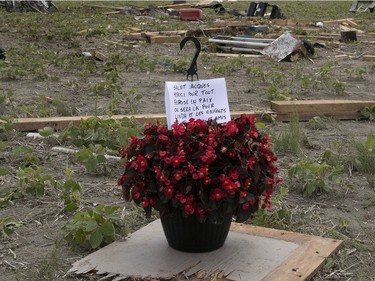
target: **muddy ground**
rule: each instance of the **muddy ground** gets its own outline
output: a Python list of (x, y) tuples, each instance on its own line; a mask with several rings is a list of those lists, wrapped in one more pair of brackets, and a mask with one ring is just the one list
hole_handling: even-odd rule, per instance
[[(25, 14), (29, 19), (22, 23), (22, 15), (15, 12), (12, 16), (1, 10), (0, 46), (6, 50), (7, 60), (0, 62), (0, 93), (4, 99), (0, 104), (0, 115), (13, 117), (80, 116), (99, 114), (164, 113), (164, 81), (184, 81), (185, 75), (177, 71), (179, 63), (188, 64), (192, 47), (179, 51), (178, 44), (159, 44), (151, 45), (143, 40), (127, 39), (123, 31), (133, 27), (153, 30), (168, 25), (165, 18), (152, 17), (125, 19), (125, 15), (101, 16), (102, 10), (90, 9), (81, 5), (70, 5), (60, 10), (61, 19), (54, 15)], [(374, 280), (375, 222), (373, 215), (375, 210), (375, 190), (369, 186), (364, 175), (354, 169), (350, 162), (353, 140), (364, 141), (368, 135), (375, 133), (374, 121), (365, 120), (335, 120), (331, 118), (321, 118), (316, 126), (310, 122), (301, 122), (300, 127), (306, 138), (302, 154), (279, 153), (280, 172), (290, 192), (274, 207), (287, 209), (290, 213), (289, 219), (270, 221), (269, 226), (310, 234), (344, 240), (344, 246), (316, 275), (312, 280)], [(337, 99), (375, 100), (375, 62), (361, 60), (363, 54), (375, 54), (374, 36), (367, 32), (359, 34), (357, 43), (342, 43), (337, 40), (329, 41), (318, 40), (326, 47), (317, 49), (311, 60), (302, 57), (294, 62), (277, 62), (268, 58), (222, 58), (202, 52), (198, 60), (199, 79), (226, 77), (229, 104), (232, 111), (268, 110), (272, 99)], [(29, 196), (13, 200), (12, 204), (0, 209), (0, 220), (10, 216), (23, 224), (8, 238), (1, 238), (0, 251), (0, 280), (99, 280), (96, 275), (75, 276), (65, 275), (71, 264), (89, 253), (72, 249), (62, 238), (61, 228), (73, 215), (63, 212), (63, 203), (48, 189), (47, 195), (38, 198)], [(65, 167), (73, 170), (75, 179), (83, 185), (81, 208), (85, 210), (99, 204), (118, 204), (124, 208), (117, 183), (123, 167), (116, 161), (109, 161), (106, 172), (88, 173), (83, 165), (71, 155), (52, 151), (52, 146), (64, 144), (26, 137), (26, 132), (11, 132), (6, 134), (7, 146), (0, 151), (0, 166), (7, 166), (10, 174), (0, 177), (0, 192), (18, 185), (17, 170), (25, 159), (12, 153), (13, 149), (20, 146), (32, 147), (34, 155), (40, 159), (38, 166), (45, 167), (45, 173), (61, 180)], [(337, 160), (346, 165), (342, 174), (343, 182), (339, 185), (331, 185), (332, 191), (307, 197), (302, 193), (299, 184), (288, 180), (288, 168), (302, 157), (313, 159), (328, 149), (334, 150)], [(131, 232), (148, 223), (141, 211), (126, 204), (125, 219)], [(289, 129), (289, 124), (276, 121), (269, 124), (272, 138)], [(308, 31), (308, 34), (326, 33), (339, 34), (339, 24), (331, 24), (318, 31)], [(101, 61), (82, 56), (82, 52), (94, 53), (95, 49), (106, 55), (109, 60)], [(287, 28), (272, 28), (269, 33), (258, 36), (277, 37)], [(375, 28), (374, 21), (370, 18), (366, 23), (369, 32)], [(203, 37), (201, 41), (205, 50), (209, 50), (207, 39)], [(74, 18), (76, 12), (78, 25), (71, 32)], [(63, 37), (64, 24), (70, 33)], [(190, 23), (188, 27), (196, 27), (200, 24)], [(311, 36), (310, 42), (319, 42)], [(52, 101), (59, 101), (60, 108)], [(67, 22), (61, 21), (65, 14)]]

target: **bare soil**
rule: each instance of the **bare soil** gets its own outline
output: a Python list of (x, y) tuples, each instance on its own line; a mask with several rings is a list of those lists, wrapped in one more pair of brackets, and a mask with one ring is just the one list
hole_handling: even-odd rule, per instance
[[(317, 49), (312, 61), (302, 58), (294, 62), (277, 62), (268, 58), (239, 58), (241, 63), (236, 70), (230, 68), (235, 61), (214, 56), (198, 60), (198, 71), (200, 79), (225, 77), (227, 86), (230, 109), (234, 111), (269, 110), (269, 98), (304, 99), (339, 99), (374, 100), (375, 76), (375, 62), (362, 61), (361, 54), (374, 54), (375, 44), (360, 42), (374, 40), (375, 36), (369, 35), (354, 43), (325, 42), (326, 48)], [(299, 159), (295, 155), (279, 155), (280, 171), (290, 192), (282, 201), (293, 214), (287, 224), (273, 225), (298, 232), (345, 240), (344, 246), (312, 280), (374, 280), (375, 276), (375, 221), (373, 216), (375, 209), (375, 192), (368, 184), (363, 174), (351, 169), (344, 171), (344, 186), (332, 186), (333, 192), (307, 197), (288, 180), (287, 168)], [(89, 253), (72, 249), (62, 238), (61, 226), (72, 217), (63, 212), (63, 205), (54, 195), (50, 194), (37, 199), (30, 196), (15, 200), (10, 206), (0, 209), (0, 220), (9, 216), (24, 224), (8, 239), (2, 239), (0, 246), (0, 280), (99, 280), (93, 273), (78, 277), (65, 274), (72, 264)], [(121, 70), (121, 90), (125, 92), (132, 88), (143, 97), (135, 108), (122, 101), (116, 114), (141, 113), (164, 113), (164, 81), (183, 81), (186, 75), (174, 72), (169, 62), (177, 61), (192, 52), (192, 47), (179, 51), (178, 44), (151, 45), (142, 41), (126, 40), (118, 31), (99, 37), (76, 36), (79, 47), (74, 47), (71, 41), (52, 40), (48, 41), (31, 40), (29, 34), (23, 34), (15, 27), (9, 26), (0, 30), (0, 46), (8, 51), (7, 61), (12, 65), (14, 50), (30, 49), (34, 58), (36, 49), (52, 51), (62, 57), (80, 57), (82, 52), (100, 51), (108, 56), (115, 54), (145, 56), (156, 63), (156, 68), (148, 72), (132, 64), (129, 71)], [(26, 75), (13, 80), (5, 79), (0, 73), (0, 93), (13, 92), (13, 98), (8, 102), (0, 105), (0, 115), (10, 115), (14, 117), (38, 117), (37, 113), (30, 113), (20, 110), (20, 106), (43, 105), (51, 110), (50, 116), (59, 115), (49, 100), (60, 99), (76, 109), (72, 114), (78, 116), (98, 114), (108, 114), (108, 105), (113, 97), (109, 94), (95, 94), (92, 86), (105, 79), (103, 72), (106, 62), (87, 58), (96, 70), (82, 75), (74, 68), (65, 68), (58, 64), (45, 64), (48, 79), (39, 80), (33, 75)], [(42, 160), (38, 165), (46, 168), (45, 172), (57, 179), (62, 178), (63, 170), (68, 167), (74, 171), (75, 177), (84, 187), (82, 208), (86, 209), (99, 204), (119, 204), (126, 209), (126, 219), (131, 232), (148, 223), (139, 210), (122, 202), (116, 180), (122, 173), (122, 166), (115, 161), (110, 162), (109, 171), (98, 174), (87, 173), (83, 165), (75, 160), (71, 155), (52, 151), (51, 147), (57, 144), (43, 140), (27, 138), (25, 132), (14, 132), (8, 136), (9, 145), (0, 153), (0, 166), (7, 165), (12, 174), (0, 177), (0, 191), (16, 186), (18, 181), (16, 172), (22, 160), (11, 154), (13, 148), (21, 145), (33, 148), (33, 153)], [(375, 133), (374, 123), (366, 120), (341, 121), (323, 117), (323, 126), (318, 130), (311, 129), (308, 122), (299, 124), (308, 139), (304, 154), (311, 159), (321, 154), (328, 148), (340, 147), (342, 156), (349, 156), (351, 144), (354, 139), (364, 141), (368, 135)], [(288, 129), (289, 123), (273, 122), (271, 132), (274, 137)], [(227, 73), (213, 72), (212, 67), (224, 63), (224, 69), (231, 69)], [(326, 27), (325, 32), (338, 33), (338, 25)], [(271, 85), (277, 85), (276, 94), (269, 89)], [(309, 83), (305, 88), (301, 86), (304, 79)], [(111, 44), (107, 41), (114, 41), (122, 44)], [(29, 59), (26, 51), (25, 60)]]

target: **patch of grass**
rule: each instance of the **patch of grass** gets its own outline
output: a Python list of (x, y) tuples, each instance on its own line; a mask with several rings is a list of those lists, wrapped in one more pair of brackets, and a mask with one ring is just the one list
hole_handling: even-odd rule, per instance
[(244, 57), (242, 56), (238, 56), (240, 57), (226, 58), (219, 62), (211, 66), (210, 69), (213, 73), (220, 74), (225, 76), (229, 76), (240, 71), (241, 69), (246, 68), (246, 61)]
[(306, 137), (302, 131), (299, 122), (298, 114), (294, 113), (291, 117), (290, 123), (289, 124), (289, 128), (273, 138), (273, 146), (276, 153), (280, 154), (284, 154), (289, 152), (295, 155), (301, 155), (303, 147), (303, 143), (306, 141)]
[(355, 166), (357, 170), (364, 174), (369, 184), (373, 188), (375, 188), (375, 135), (369, 134), (365, 142), (361, 142), (357, 141), (354, 144), (356, 149), (355, 156)]

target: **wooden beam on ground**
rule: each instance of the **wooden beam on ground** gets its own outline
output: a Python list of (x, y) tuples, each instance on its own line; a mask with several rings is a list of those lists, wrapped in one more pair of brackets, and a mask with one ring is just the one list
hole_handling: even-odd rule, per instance
[(168, 35), (166, 36), (160, 35), (158, 36), (153, 36), (149, 37), (150, 43), (153, 44), (157, 44), (174, 43), (179, 43), (181, 40), (181, 36), (177, 35)]
[(224, 28), (231, 27), (247, 27), (256, 26), (256, 24), (254, 22), (250, 21), (224, 21), (220, 22), (214, 22), (209, 25), (212, 27), (226, 27)]
[[(53, 128), (56, 130), (60, 130), (70, 125), (70, 124), (78, 126), (82, 121), (94, 116), (69, 116), (67, 117), (57, 117), (35, 118), (18, 118), (13, 121), (13, 129), (20, 131), (35, 131), (43, 128), (48, 126)], [(144, 124), (148, 122), (154, 122), (157, 120), (165, 121), (166, 119), (165, 114), (141, 114), (137, 115), (114, 115), (110, 117), (111, 119), (118, 120), (125, 118), (130, 118), (134, 119), (141, 124)], [(246, 111), (244, 112), (231, 112), (231, 117), (238, 117), (242, 114), (253, 115), (259, 120), (266, 119), (275, 114), (270, 111)], [(0, 119), (0, 123), (7, 123)], [(98, 117), (102, 118), (101, 116)]]
[(168, 5), (158, 6), (159, 9), (175, 9), (177, 10), (185, 8), (190, 8), (202, 6), (207, 6), (214, 3), (214, 1), (205, 1), (203, 2), (185, 3), (178, 4), (174, 4)]
[(375, 55), (364, 55), (363, 57), (362, 55), (362, 60), (367, 61), (375, 61)]
[(370, 106), (375, 105), (375, 101), (345, 100), (306, 100), (302, 101), (271, 101), (271, 110), (275, 112), (277, 120), (284, 121), (289, 121), (292, 114), (297, 113), (300, 121), (306, 121), (316, 116), (322, 116), (331, 117), (337, 119), (347, 120), (352, 119), (357, 119), (360, 115), (360, 111), (364, 108)]
[(322, 22), (326, 24), (335, 23), (340, 23), (345, 22), (352, 21), (356, 20), (353, 18), (346, 18), (348, 19), (344, 19), (330, 20), (324, 21)]
[(124, 10), (124, 7), (117, 7), (111, 6), (95, 5), (84, 5), (84, 6), (92, 8), (97, 8), (108, 9), (120, 11)]

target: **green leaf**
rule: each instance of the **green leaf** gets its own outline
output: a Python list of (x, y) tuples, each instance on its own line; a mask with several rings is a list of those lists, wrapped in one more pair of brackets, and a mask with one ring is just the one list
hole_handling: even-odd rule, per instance
[(78, 207), (77, 203), (73, 202), (72, 202), (68, 204), (67, 204), (64, 209), (66, 212), (71, 212), (77, 209)]
[(29, 147), (23, 146), (19, 146), (12, 149), (12, 154), (15, 156), (25, 156), (25, 154), (31, 154), (33, 151), (33, 149)]
[(106, 157), (104, 155), (99, 154), (96, 158), (98, 163), (106, 163), (107, 161)]
[(84, 230), (87, 232), (91, 232), (98, 228), (98, 223), (94, 220), (90, 220), (92, 221), (86, 221), (84, 226)]
[(85, 162), (86, 161), (92, 156), (92, 152), (91, 152), (85, 147), (82, 148), (82, 149), (78, 151), (75, 155), (78, 160), (81, 161)]
[(54, 131), (55, 130), (51, 127), (45, 127), (43, 128), (38, 130), (38, 132), (41, 136), (46, 137), (53, 135)]
[(93, 249), (94, 249), (98, 248), (101, 244), (103, 240), (103, 236), (99, 229), (97, 230), (91, 235), (90, 240), (91, 241), (89, 241), (92, 248)]
[(255, 122), (255, 125), (258, 130), (264, 129), (266, 127), (265, 123), (259, 122)]
[(7, 167), (1, 166), (0, 169), (0, 176), (4, 176), (9, 174), (9, 169)]
[(0, 141), (0, 150), (4, 149), (8, 144), (8, 142), (6, 141)]
[(85, 167), (88, 172), (94, 172), (96, 169), (98, 162), (96, 157), (95, 156), (91, 156), (85, 163)]
[(65, 191), (68, 192), (70, 191), (71, 192), (77, 191), (80, 192), (82, 188), (81, 187), (80, 183), (79, 183), (72, 179), (68, 179), (64, 184), (64, 186), (63, 186)]
[(106, 221), (106, 222), (102, 224), (99, 228), (101, 232), (104, 236), (109, 236), (113, 237), (115, 233), (115, 229), (112, 223), (108, 221)]

